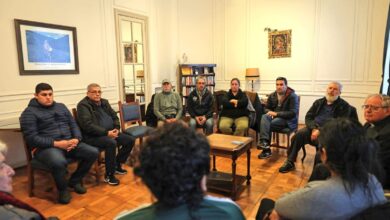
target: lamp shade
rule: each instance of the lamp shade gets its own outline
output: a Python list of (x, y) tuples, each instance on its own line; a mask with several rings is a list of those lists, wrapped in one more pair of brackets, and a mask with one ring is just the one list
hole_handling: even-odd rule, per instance
[(253, 79), (257, 79), (259, 76), (260, 75), (259, 70), (258, 68), (248, 68), (246, 69), (246, 73), (245, 77), (248, 78)]
[(136, 77), (139, 78), (143, 78), (144, 76), (144, 70), (137, 70), (136, 73)]

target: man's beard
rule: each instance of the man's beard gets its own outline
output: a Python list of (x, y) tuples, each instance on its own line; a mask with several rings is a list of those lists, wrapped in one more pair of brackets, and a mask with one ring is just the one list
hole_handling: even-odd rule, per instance
[(327, 94), (325, 95), (327, 102), (332, 103), (337, 100), (339, 96), (334, 96)]

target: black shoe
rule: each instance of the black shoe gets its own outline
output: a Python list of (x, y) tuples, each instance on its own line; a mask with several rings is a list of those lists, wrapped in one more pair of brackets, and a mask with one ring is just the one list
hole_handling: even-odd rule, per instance
[(257, 146), (257, 149), (269, 149), (270, 147), (269, 143), (266, 141), (260, 141)]
[(127, 174), (127, 170), (124, 169), (120, 166), (122, 165), (119, 165), (116, 167), (115, 174), (119, 174), (122, 175)]
[(73, 189), (74, 189), (75, 192), (79, 194), (85, 194), (87, 191), (88, 190), (84, 187), (83, 186), (81, 183), (76, 183), (78, 184), (69, 184), (69, 187)]
[(71, 195), (69, 191), (67, 190), (63, 190), (65, 191), (59, 191), (59, 195), (58, 202), (61, 204), (69, 204), (69, 203), (71, 199)]
[(105, 175), (104, 180), (104, 181), (110, 185), (119, 185), (120, 181), (113, 175)]
[(286, 160), (283, 165), (283, 166), (279, 168), (279, 172), (284, 173), (286, 173), (295, 169), (295, 167), (294, 163), (288, 160)]
[(272, 155), (271, 149), (267, 148), (269, 149), (264, 149), (258, 156), (259, 159), (265, 159), (271, 157)]

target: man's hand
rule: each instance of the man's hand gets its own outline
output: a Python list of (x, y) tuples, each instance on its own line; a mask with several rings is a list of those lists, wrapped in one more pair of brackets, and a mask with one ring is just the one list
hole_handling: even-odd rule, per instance
[(72, 139), (70, 140), (66, 140), (54, 141), (54, 147), (58, 147), (57, 148), (63, 149), (69, 152), (70, 151), (77, 147), (77, 145), (79, 141), (76, 139)]
[(320, 133), (321, 132), (317, 129), (313, 129), (311, 133), (311, 141), (313, 141), (317, 140), (318, 137)]
[(195, 117), (197, 124), (202, 125), (206, 122), (206, 117), (204, 116), (198, 116), (196, 117)]
[(235, 106), (233, 107), (237, 107), (238, 101), (237, 99), (231, 99), (229, 102)]
[(177, 119), (176, 118), (172, 118), (170, 119), (166, 119), (165, 122), (168, 123), (172, 123), (177, 121)]
[(271, 111), (267, 112), (266, 114), (272, 117), (273, 118), (277, 116), (277, 112)]
[(107, 136), (114, 139), (118, 137), (119, 131), (118, 129), (115, 129), (108, 131), (108, 135)]

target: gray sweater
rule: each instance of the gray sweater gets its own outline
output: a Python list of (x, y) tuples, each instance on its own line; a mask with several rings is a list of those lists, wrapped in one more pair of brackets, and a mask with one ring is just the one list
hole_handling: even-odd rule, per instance
[(175, 92), (171, 92), (167, 93), (166, 92), (163, 92), (156, 94), (154, 100), (154, 113), (158, 119), (159, 120), (166, 120), (165, 116), (163, 115), (169, 115), (174, 114), (176, 115), (176, 119), (180, 119), (182, 115), (183, 108), (181, 98), (179, 94)]
[(370, 193), (365, 193), (363, 188), (357, 186), (354, 191), (350, 194), (345, 190), (341, 177), (335, 177), (322, 181), (315, 181), (308, 183), (305, 187), (286, 194), (277, 200), (275, 204), (275, 211), (281, 216), (290, 219), (348, 219), (352, 217), (367, 208), (386, 202), (386, 199), (381, 185), (375, 177), (376, 176), (371, 175), (369, 185)]

